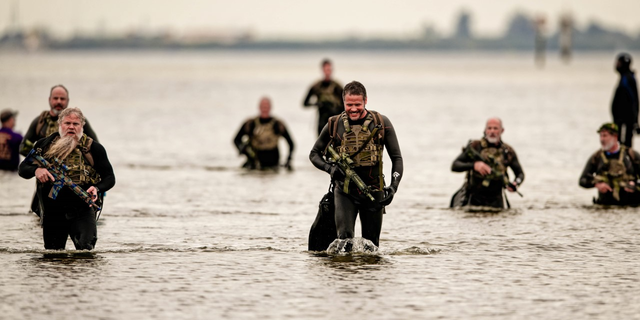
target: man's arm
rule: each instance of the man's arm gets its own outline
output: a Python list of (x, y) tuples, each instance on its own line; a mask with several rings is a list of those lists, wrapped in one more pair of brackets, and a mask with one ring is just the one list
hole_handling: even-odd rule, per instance
[(84, 126), (83, 127), (83, 131), (86, 135), (90, 137), (95, 141), (97, 142), (98, 140), (96, 133), (95, 133), (90, 124), (87, 119), (86, 122)]
[(289, 153), (287, 158), (287, 162), (289, 162), (291, 160), (292, 154), (294, 150), (294, 143), (287, 129), (284, 125), (284, 123), (280, 122), (281, 123), (282, 131), (282, 135), (285, 139), (287, 142), (289, 146)]
[(475, 161), (469, 157), (465, 151), (464, 151), (460, 154), (459, 154), (452, 164), (451, 170), (455, 172), (465, 172), (474, 169), (474, 165)]
[(398, 187), (403, 175), (403, 159), (401, 154), (401, 150), (399, 144), (395, 130), (390, 120), (386, 116), (382, 116), (385, 126), (384, 141), (387, 152), (391, 160), (392, 166), (391, 170), (392, 174), (390, 186), (394, 188), (394, 191), (397, 191)]
[(316, 96), (315, 91), (316, 93), (316, 84), (314, 84), (309, 90), (307, 95), (303, 103), (304, 107), (316, 106), (315, 105), (317, 104), (312, 104), (310, 101), (313, 96)]
[(36, 134), (36, 129), (39, 117), (36, 117), (31, 123), (21, 143), (20, 144), (20, 154), (26, 157), (31, 150), (33, 148), (27, 145), (35, 143), (38, 139), (37, 132)]
[(101, 181), (94, 186), (102, 192), (105, 192), (109, 190), (114, 186), (116, 181), (114, 172), (107, 155), (105, 148), (99, 143), (94, 142), (91, 146), (91, 153), (94, 159), (94, 168), (100, 175)]
[(315, 167), (321, 170), (329, 173), (332, 166), (326, 162), (323, 156), (324, 151), (330, 140), (330, 136), (329, 132), (328, 125), (325, 125), (311, 150), (309, 157), (310, 160)]
[(584, 188), (593, 188), (595, 185), (594, 179), (594, 174), (596, 171), (596, 163), (594, 158), (592, 155), (587, 162), (579, 180), (579, 185)]
[(233, 141), (235, 145), (239, 152), (242, 152), (242, 137), (248, 134), (245, 129), (246, 125), (247, 127), (247, 122), (244, 122), (237, 133)]
[(521, 185), (524, 180), (525, 176), (523, 170), (516, 154), (515, 151), (511, 150), (513, 154), (513, 158), (511, 163), (510, 166), (513, 171), (515, 175), (515, 176), (514, 180), (517, 186)]

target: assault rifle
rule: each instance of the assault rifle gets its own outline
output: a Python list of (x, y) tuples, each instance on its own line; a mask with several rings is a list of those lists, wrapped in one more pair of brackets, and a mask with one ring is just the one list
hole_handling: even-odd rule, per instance
[[(505, 188), (509, 185), (509, 181), (507, 176), (499, 168), (502, 164), (499, 163), (496, 158), (492, 156), (488, 156), (487, 158), (483, 157), (478, 151), (471, 147), (471, 140), (465, 149), (465, 153), (474, 161), (481, 161), (486, 164), (491, 168), (491, 172), (489, 174), (485, 175), (482, 184), (484, 187), (488, 187), (492, 179), (493, 180), (502, 180), (503, 184), (503, 188)], [(515, 191), (519, 196), (524, 197), (519, 191), (515, 190)]]
[(53, 176), (55, 180), (51, 195), (54, 200), (63, 185), (68, 187), (91, 207), (95, 207), (98, 210), (102, 210), (93, 200), (90, 194), (72, 181), (66, 174), (68, 170), (67, 166), (61, 162), (58, 158), (54, 158), (54, 165), (37, 153), (33, 153), (34, 158), (44, 166)]
[(345, 174), (346, 178), (344, 184), (344, 188), (345, 192), (348, 192), (349, 181), (353, 181), (361, 192), (371, 200), (375, 202), (375, 199), (371, 193), (371, 189), (364, 182), (351, 167), (353, 164), (353, 160), (346, 153), (340, 154), (335, 150), (332, 146), (328, 145), (327, 150), (332, 161), (336, 163)]
[(240, 144), (239, 149), (240, 153), (246, 155), (247, 159), (247, 161), (244, 166), (247, 166), (253, 169), (260, 169), (260, 164), (257, 158), (257, 156), (255, 151), (251, 145), (249, 139), (246, 139), (245, 141)]

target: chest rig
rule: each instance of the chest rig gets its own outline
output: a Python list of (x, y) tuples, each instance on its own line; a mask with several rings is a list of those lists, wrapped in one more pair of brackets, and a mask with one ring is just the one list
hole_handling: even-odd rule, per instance
[(624, 163), (624, 156), (627, 151), (625, 147), (621, 145), (618, 158), (609, 159), (603, 150), (600, 154), (601, 158), (604, 165), (594, 179), (595, 183), (604, 182), (612, 186), (613, 190), (612, 194), (614, 198), (619, 201), (620, 199), (619, 193), (621, 188), (624, 188), (628, 186), (628, 181), (632, 179), (626, 174), (626, 167)]
[(260, 118), (259, 117), (254, 120), (254, 128), (251, 137), (251, 146), (256, 150), (271, 150), (277, 148), (278, 141), (279, 135), (275, 131), (276, 119), (274, 118), (270, 121), (264, 124), (260, 122)]
[[(62, 161), (68, 167), (67, 175), (72, 181), (79, 185), (96, 184), (101, 180), (99, 175), (93, 167), (94, 163), (90, 150), (91, 144), (93, 143), (93, 139), (84, 134), (83, 135), (79, 142), (77, 147)], [(56, 142), (58, 137), (51, 142), (52, 144)], [(46, 159), (52, 162), (53, 159)]]
[(334, 94), (337, 85), (335, 82), (331, 81), (327, 87), (318, 86), (318, 105), (322, 107), (331, 108), (336, 108), (340, 105), (340, 101)]
[(479, 153), (481, 160), (491, 167), (491, 173), (483, 176), (474, 170), (471, 170), (472, 174), (472, 184), (477, 184), (480, 180), (483, 187), (488, 187), (494, 181), (504, 185), (508, 184), (508, 180), (505, 163), (507, 151), (503, 144), (498, 147), (489, 146), (488, 142), (484, 137), (480, 141), (481, 150)]
[[(345, 153), (350, 156), (354, 163), (354, 167), (367, 166), (373, 166), (382, 161), (383, 147), (378, 130), (371, 131), (369, 127), (374, 118), (371, 112), (368, 112), (363, 125), (350, 125), (347, 114), (343, 112), (340, 116), (344, 126), (344, 131), (341, 142), (337, 149), (340, 154)], [(377, 139), (374, 135), (378, 135)]]
[(36, 128), (36, 134), (40, 135), (39, 138), (47, 137), (52, 134), (58, 131), (58, 125), (57, 120), (55, 120), (50, 116), (49, 111), (43, 111), (40, 116), (37, 123)]

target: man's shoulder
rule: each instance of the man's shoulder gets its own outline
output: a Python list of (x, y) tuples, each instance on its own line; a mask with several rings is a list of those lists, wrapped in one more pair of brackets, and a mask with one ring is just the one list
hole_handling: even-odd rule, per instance
[(502, 147), (510, 152), (516, 153), (515, 152), (515, 150), (511, 145), (504, 142), (502, 142)]

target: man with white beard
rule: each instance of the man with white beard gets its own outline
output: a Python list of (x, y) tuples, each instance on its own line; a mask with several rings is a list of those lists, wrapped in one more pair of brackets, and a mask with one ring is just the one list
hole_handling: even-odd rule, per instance
[[(65, 86), (59, 84), (52, 87), (50, 91), (50, 95), (48, 99), (50, 109), (44, 111), (32, 121), (24, 137), (20, 146), (20, 153), (25, 157), (33, 147), (33, 143), (42, 138), (44, 138), (58, 131), (58, 117), (61, 112), (66, 109), (69, 103), (69, 93)], [(84, 133), (95, 141), (98, 141), (97, 136), (87, 121), (83, 128)]]
[[(21, 154), (26, 157), (31, 150), (34, 143), (40, 139), (47, 137), (58, 131), (58, 118), (60, 113), (67, 108), (70, 100), (68, 91), (65, 86), (59, 84), (52, 87), (50, 91), (50, 95), (48, 101), (50, 109), (44, 111), (32, 121), (20, 145), (19, 149)], [(85, 124), (83, 128), (84, 133), (95, 141), (98, 141), (97, 136), (85, 118)], [(31, 211), (40, 216), (39, 206), (38, 205), (37, 196), (34, 195), (31, 206)]]
[(598, 191), (598, 198), (594, 198), (593, 202), (597, 204), (610, 205), (633, 205), (637, 204), (638, 193), (636, 189), (637, 162), (640, 161), (640, 154), (629, 148), (620, 144), (618, 139), (619, 131), (619, 127), (614, 123), (605, 123), (600, 127), (598, 131), (600, 139), (601, 149), (597, 151), (589, 158), (580, 178), (579, 185), (585, 188), (591, 188), (595, 187)]
[[(516, 192), (518, 186), (524, 181), (524, 173), (513, 148), (501, 140), (501, 135), (505, 132), (500, 118), (490, 118), (486, 123), (483, 139), (471, 141), (463, 151), (454, 161), (452, 165), (452, 172), (467, 172), (465, 183), (461, 189), (453, 195), (450, 207), (471, 206), (477, 206), (501, 208), (509, 207), (508, 201), (503, 195), (503, 188), (511, 192)], [(512, 169), (515, 179), (509, 183), (508, 167)]]
[(54, 165), (57, 159), (65, 165), (68, 169), (66, 176), (88, 193), (96, 201), (99, 192), (104, 192), (112, 188), (115, 184), (115, 176), (104, 147), (82, 132), (86, 121), (80, 109), (76, 108), (66, 108), (60, 114), (58, 119), (59, 127), (58, 131), (36, 142), (32, 150), (20, 165), (18, 174), (25, 179), (29, 179), (35, 176), (37, 181), (37, 193), (38, 203), (42, 212), (41, 217), (45, 249), (63, 250), (70, 236), (77, 250), (90, 250), (94, 248), (97, 240), (96, 212), (67, 186), (63, 186), (56, 191), (55, 178), (41, 163), (34, 158), (34, 154), (38, 154)]

